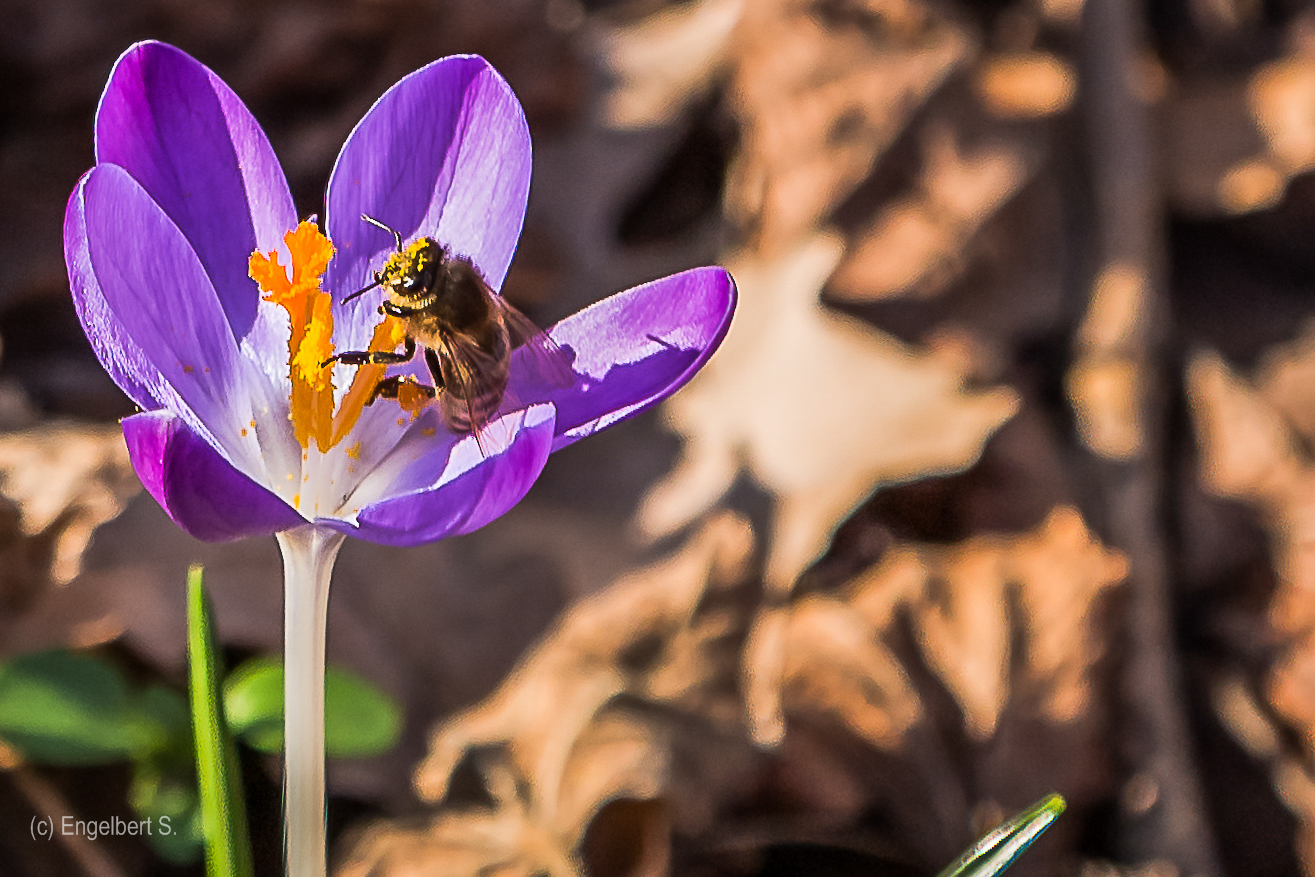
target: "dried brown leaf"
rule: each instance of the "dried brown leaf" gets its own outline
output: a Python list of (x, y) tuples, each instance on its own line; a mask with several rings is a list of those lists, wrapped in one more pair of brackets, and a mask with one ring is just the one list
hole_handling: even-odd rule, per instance
[(1269, 63), (1245, 70), (1244, 78), (1226, 79), (1213, 72), (1180, 82), (1164, 116), (1171, 159), (1166, 162), (1170, 191), (1178, 205), (1190, 212), (1203, 215), (1247, 213), (1272, 207), (1282, 198), (1291, 179), (1315, 168), (1315, 117), (1309, 110), (1315, 98), (1315, 54), (1307, 43), (1297, 40), (1289, 53)]
[(83, 554), (96, 528), (119, 515), (128, 499), (140, 490), (117, 425), (93, 427), (59, 423), (0, 435), (0, 494), (4, 501), (0, 554), (5, 572), (0, 577), (0, 600), (5, 626), (15, 625), (55, 587), (65, 585), (80, 572)]
[[(716, 517), (675, 557), (629, 576), (578, 604), (489, 699), (438, 728), (416, 777), (417, 790), (438, 809), (419, 826), (376, 826), (352, 847), (342, 873), (350, 875), (468, 872), (569, 875), (592, 874), (642, 875), (667, 873), (674, 836), (723, 839), (726, 812), (778, 827), (728, 841), (753, 847), (779, 839), (780, 812), (795, 813), (798, 826), (838, 831), (888, 802), (928, 802), (899, 844), (932, 860), (953, 854), (972, 795), (1014, 797), (1035, 792), (1032, 782), (1007, 768), (1021, 745), (1047, 780), (1081, 792), (1094, 747), (1093, 666), (1104, 650), (1104, 634), (1093, 618), (1098, 599), (1127, 571), (1123, 559), (1095, 541), (1075, 511), (1060, 507), (1034, 532), (974, 539), (957, 546), (902, 546), (839, 593), (798, 596), (772, 608), (759, 607), (752, 636), (744, 636), (755, 607), (742, 587), (752, 540), (743, 522)], [(962, 709), (962, 734), (983, 745), (982, 786), (968, 792), (946, 773), (941, 691), (949, 691)], [(755, 750), (745, 716), (768, 687), (775, 689), (788, 730), (770, 756)], [(461, 804), (473, 770), (484, 792), (483, 805)], [(835, 746), (837, 733), (867, 749), (857, 762)], [(907, 625), (915, 635), (912, 655), (902, 634)], [(874, 762), (898, 767), (873, 777)], [(988, 796), (981, 812), (1000, 810)], [(939, 680), (929, 690), (925, 667)]]
[(40, 427), (0, 436), (0, 493), (18, 506), (20, 532), (24, 537), (54, 536), (54, 553), (48, 575), (55, 584), (67, 583), (79, 572), (81, 555), (96, 527), (120, 514), (127, 499), (141, 490), (130, 464), (118, 425), (100, 426), (78, 426), (66, 424)]
[[(1035, 532), (1012, 536), (977, 537), (954, 547), (908, 546), (895, 550), (853, 585), (845, 599), (809, 596), (791, 609), (785, 637), (787, 712), (797, 705), (827, 709), (879, 748), (895, 748), (927, 709), (898, 656), (887, 645), (905, 616), (916, 638), (920, 654), (960, 705), (968, 734), (981, 741), (994, 735), (1010, 698), (1021, 688), (1031, 693), (1039, 716), (1055, 724), (1075, 723), (1092, 707), (1092, 669), (1105, 650), (1102, 634), (1093, 625), (1099, 598), (1128, 574), (1126, 561), (1093, 538), (1075, 509), (1059, 508)], [(1023, 657), (1014, 652), (1019, 641), (1027, 643)]]
[(1286, 413), (1291, 409), (1297, 416), (1295, 423), (1309, 424), (1311, 415), (1300, 403), (1305, 392), (1293, 389), (1292, 378), (1307, 368), (1312, 346), (1308, 338), (1272, 352), (1264, 371), (1269, 380), (1257, 386), (1238, 375), (1213, 353), (1196, 355), (1188, 372), (1188, 387), (1201, 448), (1201, 472), (1208, 486), (1219, 494), (1247, 502), (1256, 508), (1269, 530), (1277, 585), (1269, 607), (1269, 631), (1259, 635), (1275, 638), (1277, 651), (1261, 691), (1254, 695), (1237, 680), (1223, 679), (1215, 684), (1215, 705), (1220, 716), (1237, 740), (1269, 766), (1275, 791), (1300, 820), (1298, 844), (1305, 871), (1315, 870), (1315, 748), (1315, 607), (1310, 595), (1315, 587), (1315, 567), (1309, 547), (1315, 538), (1315, 466), (1301, 432)]
[(609, 91), (603, 112), (606, 123), (620, 129), (651, 127), (669, 122), (687, 105), (709, 89), (721, 69), (727, 64), (731, 36), (743, 16), (745, 0), (699, 0), (673, 8), (669, 7), (630, 26), (604, 29), (599, 35), (604, 55), (603, 64), (617, 79)]
[(969, 147), (957, 142), (948, 126), (930, 126), (924, 139), (924, 164), (916, 184), (910, 192), (882, 206), (870, 224), (858, 232), (856, 241), (831, 282), (845, 300), (860, 301), (936, 293), (961, 272), (969, 246), (984, 224), (1012, 196), (1032, 173), (1034, 161), (1018, 143), (1002, 140)]
[(1088, 309), (1078, 332), (1076, 357), (1065, 377), (1065, 385), (1080, 434), (1087, 447), (1106, 459), (1125, 461), (1135, 459), (1146, 447), (1145, 397), (1148, 385), (1146, 356), (1138, 341), (1145, 330), (1151, 280), (1134, 265), (1116, 262), (1105, 267), (1096, 279)]
[[(606, 591), (577, 605), (547, 640), (541, 644), (491, 698), (477, 708), (450, 721), (433, 736), (430, 755), (417, 771), (416, 787), (430, 801), (442, 798), (453, 770), (464, 753), (475, 746), (513, 743), (518, 765), (551, 801), (561, 785), (561, 769), (573, 744), (603, 706), (623, 692), (645, 693), (644, 677), (635, 678), (625, 669), (626, 655), (672, 641), (677, 647), (644, 657), (646, 666), (655, 670), (659, 690), (669, 697), (691, 697), (705, 680), (700, 676), (687, 677), (682, 686), (671, 685), (671, 665), (687, 664), (682, 647), (686, 640), (672, 632), (689, 630), (708, 588), (729, 578), (733, 569), (744, 562), (751, 547), (746, 526), (727, 518), (718, 518), (685, 550), (667, 562), (622, 581)], [(722, 633), (714, 617), (711, 637)]]
[[(450, 805), (419, 830), (377, 828), (354, 847), (344, 874), (403, 874), (407, 868), (447, 868), (452, 861), (469, 873), (483, 869), (508, 869), (508, 873), (577, 874), (584, 854), (619, 869), (618, 876), (663, 873), (669, 846), (667, 807), (635, 804), (681, 798), (681, 819), (706, 822), (710, 817), (708, 801), (738, 768), (713, 730), (724, 721), (736, 726), (740, 709), (731, 695), (735, 653), (718, 645), (735, 632), (735, 621), (715, 606), (719, 593), (743, 580), (752, 544), (746, 525), (728, 516), (715, 519), (679, 554), (580, 602), (489, 699), (434, 731), (428, 758), (418, 767), (414, 783), (422, 798), (437, 804), (448, 798), (459, 765), (473, 764), (493, 807), (462, 811)], [(676, 782), (675, 752), (694, 762), (706, 786)], [(697, 718), (682, 724), (679, 715)]]
[[(1188, 386), (1200, 442), (1203, 473), (1207, 485), (1221, 494), (1255, 501), (1271, 512), (1286, 507), (1292, 486), (1302, 481), (1304, 462), (1295, 437), (1279, 411), (1252, 387), (1240, 378), (1215, 354), (1201, 353), (1194, 357), (1188, 372)], [(1296, 571), (1288, 568), (1283, 570), (1289, 578)]]
[(931, 94), (967, 58), (970, 41), (966, 32), (932, 6), (915, 0), (884, 0), (852, 5), (849, 16), (830, 18), (818, 11), (780, 0), (753, 4), (745, 15), (735, 48), (735, 66), (730, 89), (732, 108), (741, 122), (740, 153), (731, 165), (726, 198), (731, 215), (753, 231), (756, 245), (771, 257), (822, 225), (827, 215), (871, 173), (875, 161), (896, 139)]

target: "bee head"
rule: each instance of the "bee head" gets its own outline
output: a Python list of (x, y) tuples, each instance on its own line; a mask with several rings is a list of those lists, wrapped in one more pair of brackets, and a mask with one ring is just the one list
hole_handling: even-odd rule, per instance
[(378, 283), (391, 293), (406, 298), (418, 299), (428, 295), (432, 289), (444, 256), (444, 249), (433, 238), (425, 237), (415, 241), (404, 249), (391, 255), (378, 274)]

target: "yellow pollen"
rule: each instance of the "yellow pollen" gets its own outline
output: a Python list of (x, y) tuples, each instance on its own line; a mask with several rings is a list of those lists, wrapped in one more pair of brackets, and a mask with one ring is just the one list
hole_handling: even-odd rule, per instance
[(399, 386), (397, 400), (400, 407), (415, 419), (433, 397), (424, 391), (424, 387), (414, 380), (406, 380)]
[(358, 439), (351, 447), (347, 449), (346, 454), (351, 460), (358, 460), (360, 457), (362, 449), (362, 443)]

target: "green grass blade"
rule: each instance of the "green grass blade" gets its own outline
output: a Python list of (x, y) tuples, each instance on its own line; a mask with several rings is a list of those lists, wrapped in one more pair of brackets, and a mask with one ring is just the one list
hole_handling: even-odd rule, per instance
[(212, 612), (204, 590), (202, 569), (195, 566), (189, 571), (187, 588), (189, 683), (206, 854), (207, 877), (252, 877), (253, 871), (244, 800), (235, 747), (227, 729), (220, 691), (221, 670), (215, 649)]
[(940, 873), (939, 877), (991, 877), (1007, 869), (1057, 817), (1067, 807), (1063, 796), (1051, 794), (984, 836), (968, 849), (958, 861)]

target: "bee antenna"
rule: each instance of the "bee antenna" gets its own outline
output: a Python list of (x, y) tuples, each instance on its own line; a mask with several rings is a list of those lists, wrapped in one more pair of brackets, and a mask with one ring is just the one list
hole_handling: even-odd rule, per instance
[(364, 293), (380, 285), (380, 281), (377, 280), (344, 298), (340, 304), (344, 304), (358, 297)]
[(363, 213), (361, 213), (361, 219), (383, 230), (390, 232), (394, 237), (398, 252), (402, 252), (402, 238), (400, 232), (377, 219)]

